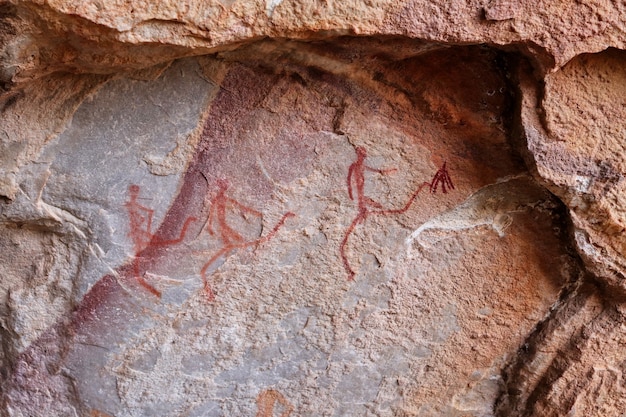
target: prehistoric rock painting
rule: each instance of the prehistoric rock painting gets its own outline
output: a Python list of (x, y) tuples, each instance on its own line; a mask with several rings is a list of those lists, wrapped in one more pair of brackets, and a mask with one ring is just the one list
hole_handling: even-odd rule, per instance
[(147, 246), (165, 246), (174, 245), (182, 242), (184, 238), (190, 223), (196, 220), (194, 217), (188, 217), (185, 221), (178, 237), (174, 239), (164, 240), (154, 236), (152, 230), (154, 210), (147, 207), (139, 203), (140, 186), (132, 184), (129, 188), (129, 201), (126, 202), (125, 206), (128, 212), (130, 229), (128, 236), (133, 240), (135, 254), (133, 261), (133, 266), (134, 278), (146, 289), (159, 298), (162, 294), (144, 279), (141, 269), (141, 253)]
[[(291, 414), (294, 408), (284, 396), (278, 391), (273, 389), (269, 389), (262, 392), (258, 395), (256, 400), (257, 408), (257, 412), (256, 417), (289, 417)], [(284, 410), (277, 416), (274, 411), (280, 409)]]
[[(243, 49), (206, 60), (180, 78), (202, 85), (201, 78), (217, 81), (193, 129), (181, 128), (161, 154), (153, 150), (150, 139), (135, 146), (128, 162), (135, 174), (94, 181), (89, 177), (66, 198), (89, 202), (82, 217), (95, 226), (90, 264), (100, 267), (79, 289), (74, 311), (20, 353), (2, 388), (10, 406), (25, 415), (38, 415), (39, 409), (54, 410), (48, 415), (72, 415), (72, 411), (97, 409), (112, 416), (249, 416), (266, 417), (309, 416), (488, 415), (501, 390), (501, 369), (559, 297), (563, 282), (570, 280), (569, 256), (556, 229), (562, 224), (549, 194), (531, 180), (500, 181), (526, 172), (506, 140), (507, 81), (498, 64), (499, 53), (485, 48), (452, 48), (426, 53), (421, 47), (382, 55), (379, 42), (369, 56), (361, 38), (337, 50), (313, 43), (296, 45), (299, 51), (264, 42), (254, 51)], [(162, 123), (167, 106), (180, 110), (188, 92), (169, 102), (163, 87), (175, 93), (180, 67), (166, 71), (169, 82), (146, 94), (148, 81), (138, 81), (135, 89), (150, 110), (143, 124)], [(82, 153), (75, 145), (95, 131), (94, 143), (119, 149), (126, 136), (111, 144), (106, 141), (109, 113), (92, 120), (88, 110), (64, 133), (62, 151)], [(111, 93), (105, 85), (87, 106), (119, 108), (127, 89)], [(66, 187), (57, 174), (58, 164), (47, 184), (60, 183), (56, 189), (41, 193), (45, 201), (63, 207)], [(144, 161), (179, 161), (177, 175), (165, 175)], [(432, 225), (417, 243), (404, 239), (427, 222)], [(118, 197), (94, 210), (94, 196), (110, 194)], [(118, 163), (104, 147), (98, 156), (108, 168)], [(489, 226), (495, 223), (508, 225), (500, 235)], [(122, 251), (120, 258), (105, 258), (106, 252)], [(136, 257), (126, 259), (129, 245)]]
[(211, 200), (210, 205), (210, 209), (207, 222), (207, 231), (212, 236), (216, 235), (214, 227), (216, 225), (219, 232), (219, 238), (222, 243), (223, 247), (208, 260), (203, 266), (201, 270), (201, 275), (204, 285), (204, 290), (209, 301), (215, 300), (215, 294), (211, 288), (207, 274), (210, 266), (221, 257), (236, 249), (240, 249), (253, 246), (257, 246), (272, 239), (282, 225), (283, 226), (286, 219), (296, 215), (290, 212), (285, 213), (275, 226), (267, 235), (251, 241), (246, 241), (242, 235), (229, 226), (226, 216), (227, 208), (230, 207), (244, 214), (250, 214), (259, 218), (263, 217), (262, 213), (231, 198), (226, 195), (229, 186), (227, 180), (221, 179), (217, 182), (218, 189), (217, 193)]
[(445, 162), (435, 175), (431, 182), (424, 182), (417, 188), (403, 207), (399, 209), (385, 209), (382, 204), (373, 200), (365, 195), (365, 172), (368, 171), (384, 175), (395, 172), (395, 168), (382, 170), (373, 168), (365, 164), (365, 160), (367, 156), (366, 148), (358, 147), (356, 149), (357, 160), (351, 164), (348, 171), (347, 181), (348, 193), (351, 200), (355, 199), (355, 192), (358, 206), (358, 213), (352, 222), (348, 227), (340, 246), (340, 252), (344, 267), (348, 275), (348, 280), (354, 280), (356, 274), (349, 262), (346, 252), (346, 248), (350, 235), (358, 224), (365, 222), (369, 215), (379, 215), (386, 216), (405, 213), (411, 206), (423, 188), (429, 187), (431, 193), (435, 194), (440, 183), (443, 193), (447, 193), (449, 189), (455, 189), (447, 169)]

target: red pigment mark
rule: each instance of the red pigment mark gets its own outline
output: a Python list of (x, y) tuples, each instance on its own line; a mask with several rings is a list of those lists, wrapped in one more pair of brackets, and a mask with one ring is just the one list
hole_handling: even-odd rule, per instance
[(156, 238), (152, 231), (152, 225), (154, 210), (144, 206), (138, 202), (139, 197), (140, 187), (134, 184), (129, 186), (129, 190), (130, 200), (124, 204), (128, 212), (130, 229), (128, 236), (132, 238), (134, 245), (135, 255), (133, 261), (133, 270), (135, 279), (145, 288), (155, 296), (160, 297), (161, 293), (147, 282), (140, 273), (140, 266), (141, 252), (148, 247), (166, 246), (180, 243), (184, 238), (188, 227), (190, 223), (196, 220), (193, 216), (186, 219), (178, 238), (169, 240), (164, 240)]
[(226, 217), (226, 211), (229, 206), (243, 213), (249, 213), (259, 218), (263, 217), (262, 213), (242, 204), (226, 195), (229, 183), (225, 180), (221, 179), (217, 181), (218, 189), (217, 195), (211, 201), (211, 205), (207, 222), (207, 229), (210, 235), (215, 235), (213, 227), (214, 223), (217, 223), (219, 230), (219, 237), (223, 245), (219, 251), (205, 263), (201, 270), (201, 276), (203, 280), (205, 293), (209, 301), (215, 300), (215, 295), (209, 284), (207, 274), (208, 269), (216, 260), (234, 250), (252, 246), (256, 246), (272, 239), (288, 217), (294, 217), (294, 213), (288, 212), (284, 215), (272, 230), (265, 236), (255, 240), (247, 241), (237, 232), (228, 225)]
[(92, 410), (90, 414), (90, 417), (113, 417), (108, 414), (97, 410)]
[[(436, 193), (438, 187), (441, 183), (442, 192), (446, 193), (454, 187), (445, 162), (442, 166), (436, 173), (431, 182), (423, 182), (411, 196), (406, 204), (401, 209), (389, 209), (385, 210), (381, 204), (364, 195), (365, 175), (365, 170), (385, 174), (396, 171), (396, 169), (378, 170), (365, 165), (365, 159), (367, 155), (365, 148), (361, 147), (356, 148), (357, 160), (350, 165), (347, 178), (348, 193), (351, 200), (354, 200), (353, 189), (354, 182), (358, 206), (358, 214), (348, 227), (340, 247), (340, 252), (344, 267), (348, 275), (348, 280), (354, 280), (356, 274), (350, 264), (345, 251), (349, 237), (357, 225), (364, 222), (370, 214), (386, 215), (401, 214), (407, 211), (424, 187), (429, 187), (432, 194)], [(378, 209), (373, 211), (371, 208)]]
[(446, 163), (445, 161), (442, 166), (436, 173), (432, 180), (429, 184), (431, 193), (436, 193), (438, 185), (441, 184), (443, 193), (447, 193), (449, 190), (453, 190), (455, 188), (448, 171), (447, 172)]
[(274, 409), (277, 402), (282, 406), (284, 410), (279, 417), (287, 417), (293, 412), (293, 407), (279, 391), (273, 389), (269, 389), (262, 392), (258, 395), (256, 400), (257, 406), (257, 412), (256, 417), (274, 417)]

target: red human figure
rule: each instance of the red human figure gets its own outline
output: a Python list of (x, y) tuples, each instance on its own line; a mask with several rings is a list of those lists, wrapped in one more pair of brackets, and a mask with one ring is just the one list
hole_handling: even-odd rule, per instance
[[(442, 166), (436, 173), (433, 179), (429, 185), (430, 187), (431, 193), (436, 193), (437, 188), (440, 183), (442, 186), (442, 192), (446, 194), (449, 190), (453, 190), (455, 188), (450, 176), (447, 170), (445, 161)], [(445, 188), (448, 187), (448, 189)]]
[(256, 401), (257, 405), (257, 412), (256, 417), (274, 417), (274, 410), (277, 402), (283, 407), (283, 411), (280, 415), (280, 417), (287, 417), (293, 412), (293, 407), (279, 391), (272, 389), (263, 391), (259, 394)]
[(359, 215), (366, 214), (368, 210), (367, 206), (371, 206), (377, 208), (382, 209), (382, 205), (364, 195), (365, 175), (365, 171), (377, 172), (383, 175), (398, 170), (394, 168), (385, 170), (375, 169), (365, 165), (365, 159), (367, 155), (365, 148), (361, 147), (357, 147), (356, 150), (357, 156), (357, 160), (350, 165), (347, 180), (348, 190), (350, 199), (354, 200), (352, 185), (353, 181), (356, 188)]
[[(356, 147), (357, 159), (349, 166), (347, 181), (349, 198), (354, 200), (352, 184), (355, 184), (358, 209), (357, 215), (347, 229), (340, 246), (340, 253), (344, 267), (348, 275), (348, 280), (354, 280), (356, 273), (352, 268), (347, 257), (346, 248), (349, 237), (359, 223), (363, 223), (370, 214), (386, 215), (401, 214), (409, 210), (414, 201), (419, 194), (425, 187), (429, 187), (431, 193), (435, 194), (440, 183), (441, 184), (443, 193), (447, 193), (449, 189), (455, 189), (447, 169), (445, 161), (442, 166), (436, 173), (431, 182), (424, 182), (420, 184), (404, 206), (399, 209), (383, 209), (381, 204), (364, 195), (365, 176), (364, 174), (366, 170), (385, 174), (395, 171), (395, 169), (381, 170), (374, 169), (364, 164), (367, 156), (366, 150), (361, 147)], [(370, 209), (372, 206), (374, 210)]]
[(358, 214), (349, 226), (340, 246), (340, 251), (344, 266), (349, 276), (349, 281), (354, 279), (355, 273), (352, 269), (347, 258), (345, 251), (349, 236), (357, 225), (365, 220), (370, 212), (370, 207), (382, 210), (382, 205), (366, 196), (364, 192), (365, 180), (365, 171), (377, 172), (383, 175), (396, 170), (394, 169), (380, 170), (369, 167), (364, 163), (367, 156), (366, 148), (361, 147), (356, 148), (357, 159), (349, 167), (347, 179), (348, 193), (351, 200), (354, 200), (353, 183), (355, 187), (358, 207)]
[(243, 213), (250, 213), (256, 217), (263, 218), (262, 213), (240, 203), (236, 200), (227, 196), (228, 182), (223, 179), (217, 180), (218, 190), (216, 195), (211, 201), (211, 205), (207, 222), (207, 229), (210, 235), (214, 235), (215, 233), (213, 226), (216, 222), (219, 230), (219, 238), (222, 243), (223, 247), (205, 263), (201, 270), (201, 275), (204, 285), (204, 291), (209, 301), (215, 300), (215, 295), (209, 283), (207, 273), (210, 266), (221, 257), (236, 249), (259, 245), (273, 238), (288, 217), (296, 216), (290, 212), (286, 213), (269, 233), (265, 236), (251, 241), (247, 241), (236, 231), (228, 225), (226, 214), (229, 206)]
[(145, 288), (155, 296), (160, 297), (161, 293), (147, 282), (141, 275), (140, 270), (140, 264), (141, 252), (148, 247), (162, 246), (178, 244), (183, 240), (190, 223), (197, 219), (191, 217), (187, 218), (183, 226), (180, 234), (178, 238), (169, 240), (164, 240), (156, 238), (152, 231), (152, 225), (154, 210), (144, 206), (138, 202), (139, 197), (140, 187), (134, 184), (129, 186), (129, 200), (125, 204), (129, 217), (130, 230), (128, 236), (133, 240), (135, 253), (133, 261), (133, 270), (135, 279)]

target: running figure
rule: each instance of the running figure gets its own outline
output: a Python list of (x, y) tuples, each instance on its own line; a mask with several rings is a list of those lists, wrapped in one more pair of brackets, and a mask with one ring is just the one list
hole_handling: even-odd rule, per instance
[(447, 170), (445, 161), (442, 166), (436, 173), (431, 182), (423, 182), (412, 195), (404, 207), (397, 209), (389, 209), (385, 210), (381, 204), (366, 196), (364, 192), (365, 180), (365, 171), (376, 172), (383, 175), (396, 171), (396, 169), (381, 170), (372, 168), (365, 164), (367, 153), (364, 147), (356, 147), (357, 160), (350, 165), (347, 178), (348, 194), (351, 200), (355, 200), (355, 192), (358, 208), (358, 212), (356, 217), (348, 227), (340, 246), (340, 253), (344, 267), (348, 275), (348, 280), (354, 280), (356, 274), (350, 264), (346, 254), (346, 248), (349, 237), (357, 225), (364, 222), (370, 214), (388, 215), (397, 214), (401, 214), (407, 211), (423, 188), (428, 186), (432, 194), (435, 194), (440, 183), (444, 194), (455, 187)]
[(215, 300), (215, 295), (209, 283), (207, 273), (210, 266), (221, 257), (236, 249), (259, 245), (273, 238), (288, 217), (296, 216), (290, 212), (285, 214), (271, 231), (265, 236), (254, 240), (248, 241), (240, 234), (228, 225), (226, 214), (229, 207), (237, 210), (242, 213), (248, 213), (259, 218), (263, 217), (262, 213), (241, 203), (225, 194), (229, 186), (227, 180), (221, 179), (217, 181), (218, 190), (216, 195), (211, 201), (211, 205), (207, 222), (207, 228), (208, 232), (211, 236), (216, 235), (213, 226), (216, 224), (219, 230), (219, 238), (222, 243), (222, 248), (204, 264), (201, 270), (201, 275), (204, 285), (204, 291), (209, 301)]
[(173, 245), (181, 242), (184, 238), (188, 227), (190, 223), (196, 220), (194, 217), (188, 217), (185, 222), (178, 238), (169, 240), (163, 240), (156, 238), (152, 231), (152, 223), (154, 214), (154, 210), (144, 206), (138, 202), (140, 190), (139, 185), (131, 184), (128, 189), (130, 198), (125, 204), (129, 217), (129, 222), (130, 230), (128, 235), (133, 241), (135, 254), (133, 261), (133, 270), (135, 279), (145, 288), (155, 296), (160, 297), (161, 293), (146, 281), (140, 272), (140, 252), (149, 247)]

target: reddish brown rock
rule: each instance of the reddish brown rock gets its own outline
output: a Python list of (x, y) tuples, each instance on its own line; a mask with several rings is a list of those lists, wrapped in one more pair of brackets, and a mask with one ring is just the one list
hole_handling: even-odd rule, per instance
[(623, 316), (624, 262), (623, 158), (624, 8), (616, 3), (544, 2), (317, 2), (313, 1), (79, 2), (23, 0), (0, 5), (0, 261), (2, 414), (10, 415), (108, 416), (181, 415), (354, 415), (363, 416), (620, 415), (623, 411)]
[(623, 295), (625, 274), (624, 207), (624, 146), (626, 135), (621, 125), (624, 116), (626, 80), (623, 63), (625, 57), (622, 51), (610, 50), (601, 54), (580, 56), (571, 62), (560, 71), (547, 77), (541, 104), (543, 111), (538, 114), (535, 110), (539, 104), (536, 100), (538, 92), (528, 81), (522, 83), (524, 98), (522, 114), (526, 140), (538, 173), (566, 203), (570, 209), (575, 228), (575, 240), (582, 257), (595, 274), (614, 291)]
[(418, 0), (402, 3), (354, 0), (333, 3), (295, 0), (239, 1), (198, 0), (184, 3), (165, 0), (150, 5), (140, 2), (111, 3), (94, 0), (85, 2), (21, 0), (14, 6), (4, 6), (3, 12), (6, 18), (3, 67), (7, 69), (5, 80), (24, 80), (50, 71), (66, 69), (91, 72), (112, 72), (123, 69), (144, 67), (185, 55), (196, 55), (232, 48), (238, 44), (265, 37), (301, 39), (321, 39), (343, 35), (391, 35), (451, 44), (484, 43), (503, 45), (514, 45), (534, 59), (542, 71), (555, 70), (580, 53), (600, 52), (608, 47), (624, 48), (625, 12), (621, 4), (601, 0), (583, 4), (573, 1), (533, 3), (498, 0), (487, 2), (437, 2)]

